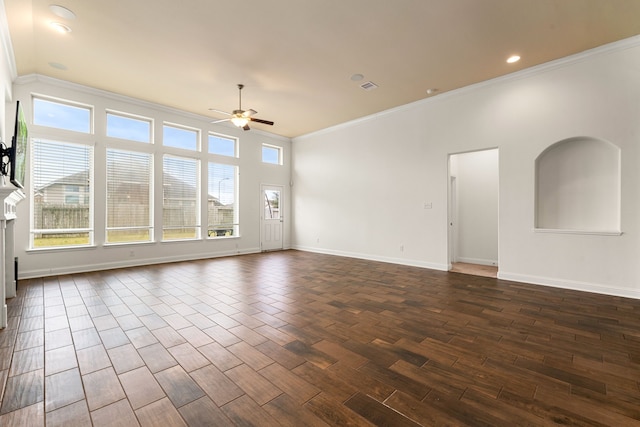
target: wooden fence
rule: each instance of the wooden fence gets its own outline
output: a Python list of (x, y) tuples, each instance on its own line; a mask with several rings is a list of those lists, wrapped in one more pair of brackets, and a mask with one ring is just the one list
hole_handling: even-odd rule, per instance
[(35, 204), (34, 229), (62, 229), (85, 228), (89, 228), (89, 206), (79, 206), (56, 205), (51, 205)]

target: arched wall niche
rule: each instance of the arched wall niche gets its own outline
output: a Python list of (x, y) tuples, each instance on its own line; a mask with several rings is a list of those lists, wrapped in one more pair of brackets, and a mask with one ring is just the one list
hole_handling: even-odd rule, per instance
[(620, 234), (621, 152), (620, 148), (608, 141), (592, 137), (573, 137), (556, 142), (543, 151), (537, 158), (535, 164), (536, 204), (535, 227), (537, 231), (562, 232), (572, 233)]

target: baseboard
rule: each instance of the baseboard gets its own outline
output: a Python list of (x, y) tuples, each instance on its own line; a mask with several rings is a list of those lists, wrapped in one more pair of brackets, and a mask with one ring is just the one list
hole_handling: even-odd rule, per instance
[(417, 267), (443, 271), (448, 271), (449, 269), (448, 264), (431, 263), (427, 262), (401, 258), (386, 257), (369, 254), (366, 254), (332, 250), (320, 248), (293, 245), (291, 248), (297, 250), (316, 253), (339, 256), (381, 262)]
[(81, 273), (122, 268), (178, 262), (217, 258), (238, 255), (260, 253), (260, 248), (248, 248), (248, 249), (228, 251), (222, 251), (213, 253), (209, 252), (200, 254), (191, 254), (184, 256), (176, 256), (145, 259), (123, 260), (114, 262), (62, 267), (36, 270), (20, 271), (20, 279), (27, 279), (69, 274)]
[(612, 296), (616, 296), (636, 299), (640, 299), (640, 291), (636, 290), (619, 288), (600, 284), (567, 280), (546, 277), (526, 275), (499, 271), (498, 276), (499, 279), (531, 284), (539, 285), (572, 290), (602, 294)]
[(498, 260), (479, 259), (477, 258), (458, 257), (457, 262), (467, 263), (480, 265), (493, 266), (498, 266)]

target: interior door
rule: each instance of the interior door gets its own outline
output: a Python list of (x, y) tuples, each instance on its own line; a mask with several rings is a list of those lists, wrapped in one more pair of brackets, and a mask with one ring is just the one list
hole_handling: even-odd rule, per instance
[(261, 190), (261, 203), (263, 207), (261, 217), (261, 251), (279, 250), (283, 249), (283, 224), (284, 220), (283, 215), (283, 186), (262, 185)]

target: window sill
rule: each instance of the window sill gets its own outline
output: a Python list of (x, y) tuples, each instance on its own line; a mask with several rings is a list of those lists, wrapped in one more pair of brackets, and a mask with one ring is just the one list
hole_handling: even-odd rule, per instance
[(533, 228), (535, 233), (560, 234), (588, 235), (609, 236), (619, 236), (623, 234), (622, 231), (586, 230), (562, 229), (553, 229), (537, 228)]
[(142, 241), (138, 242), (120, 242), (116, 243), (114, 242), (108, 243), (110, 242), (105, 242), (102, 246), (106, 248), (114, 248), (126, 246), (132, 246), (149, 245), (153, 245), (157, 242), (151, 241)]
[(47, 252), (58, 251), (71, 250), (69, 251), (85, 250), (89, 249), (93, 250), (98, 247), (95, 245), (85, 245), (81, 246), (59, 246), (53, 247), (33, 248), (27, 249), (25, 253), (40, 253)]

